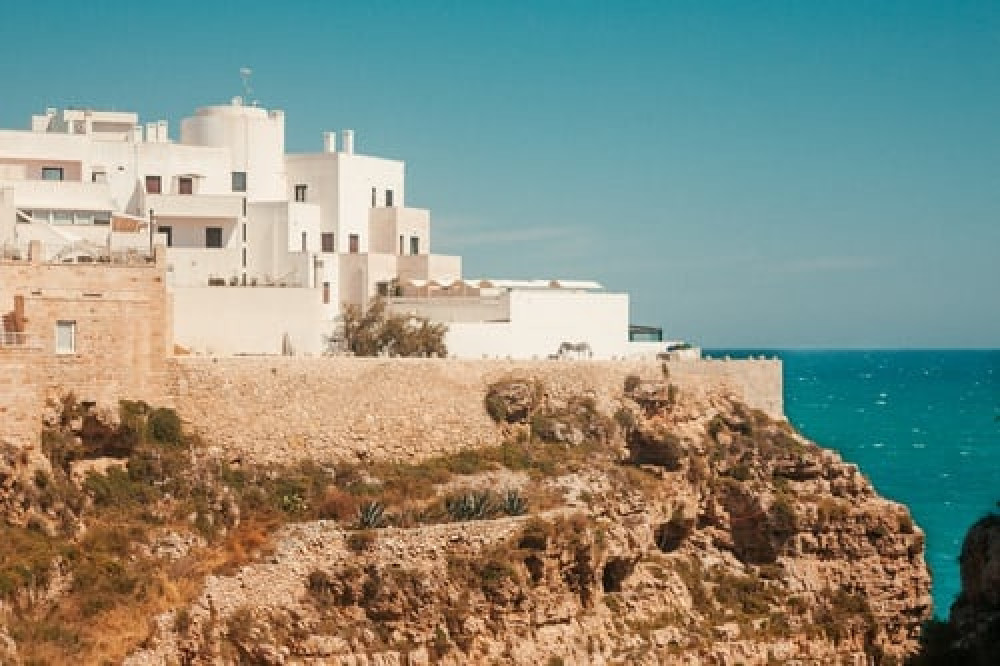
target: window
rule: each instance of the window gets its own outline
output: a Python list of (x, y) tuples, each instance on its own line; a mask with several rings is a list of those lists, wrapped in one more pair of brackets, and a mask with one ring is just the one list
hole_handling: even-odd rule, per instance
[(222, 248), (222, 228), (218, 227), (206, 227), (205, 231), (206, 233), (206, 241), (205, 248)]
[(410, 238), (410, 254), (415, 255), (419, 254), (419, 238), (414, 236)]
[(306, 200), (307, 185), (303, 184), (296, 184), (294, 190), (294, 200), (297, 202), (305, 202)]
[(56, 322), (56, 354), (72, 354), (76, 352), (76, 322), (60, 320)]
[(41, 176), (42, 180), (51, 181), (60, 181), (64, 180), (64, 171), (62, 167), (43, 167), (41, 170)]
[(330, 286), (330, 282), (323, 282), (322, 286), (323, 290), (323, 304), (329, 304), (330, 302), (331, 293)]
[(189, 177), (180, 177), (178, 180), (178, 193), (182, 195), (193, 195), (193, 178)]
[(377, 296), (385, 298), (389, 296), (389, 283), (384, 281), (380, 281), (376, 283), (376, 290)]
[(360, 248), (359, 247), (360, 243), (359, 234), (349, 234), (349, 253), (355, 254), (360, 252)]
[(246, 172), (233, 172), (232, 173), (232, 192), (247, 192), (247, 176)]
[(405, 240), (403, 235), (399, 235), (399, 254), (402, 255), (404, 254), (404, 240)]
[(163, 225), (157, 227), (157, 230), (161, 233), (165, 234), (166, 238), (166, 247), (172, 247), (172, 226), (161, 226)]
[(92, 172), (92, 183), (107, 183), (107, 175), (105, 171), (97, 170)]
[(242, 216), (245, 217), (247, 216), (247, 201), (246, 197), (243, 197), (242, 202)]
[(99, 212), (94, 214), (93, 225), (110, 225), (111, 219), (110, 213), (103, 212)]
[(325, 253), (331, 253), (335, 252), (334, 233), (330, 232), (323, 232), (321, 235), (321, 250)]
[(151, 176), (147, 175), (145, 178), (145, 188), (147, 193), (152, 194), (161, 194), (161, 176)]
[(385, 207), (393, 207), (393, 190), (387, 189), (385, 193)]
[(246, 268), (247, 264), (247, 260), (246, 247), (242, 248), (242, 268)]
[(301, 252), (307, 252), (308, 248), (308, 241), (307, 232), (303, 231), (301, 234)]
[(242, 225), (242, 241), (245, 243), (247, 239), (247, 224), (244, 222)]
[(375, 187), (371, 187), (371, 207), (376, 207), (377, 203), (377, 191)]

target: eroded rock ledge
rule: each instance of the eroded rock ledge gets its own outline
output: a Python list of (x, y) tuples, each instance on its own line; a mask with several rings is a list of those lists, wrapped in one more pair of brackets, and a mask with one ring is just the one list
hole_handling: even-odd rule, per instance
[[(930, 613), (930, 578), (923, 558), (924, 536), (903, 506), (879, 497), (858, 469), (801, 437), (786, 423), (749, 409), (723, 392), (681, 392), (664, 377), (631, 377), (610, 405), (584, 392), (558, 393), (530, 377), (509, 377), (497, 383), (485, 403), (502, 446), (485, 449), (450, 480), (432, 479), (421, 496), (401, 497), (375, 469), (347, 474), (330, 463), (340, 491), (379, 505), (372, 529), (358, 530), (354, 519), (300, 523), (279, 530), (274, 553), (229, 575), (212, 575), (192, 604), (159, 616), (146, 646), (126, 660), (131, 665), (168, 663), (379, 664), (642, 664), (893, 663), (914, 652), (920, 624)], [(466, 514), (452, 512), (456, 483), (494, 507)], [(504, 493), (512, 488), (526, 501), (525, 511), (498, 508)]]

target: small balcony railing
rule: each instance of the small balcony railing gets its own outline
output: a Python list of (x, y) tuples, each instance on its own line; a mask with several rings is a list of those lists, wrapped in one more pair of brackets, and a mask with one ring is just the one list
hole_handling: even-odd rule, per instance
[(36, 337), (26, 332), (6, 331), (0, 331), (0, 348), (29, 349), (35, 349), (39, 348), (39, 343)]

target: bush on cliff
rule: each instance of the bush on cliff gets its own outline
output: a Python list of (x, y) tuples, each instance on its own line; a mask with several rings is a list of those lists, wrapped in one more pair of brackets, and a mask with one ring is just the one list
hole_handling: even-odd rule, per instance
[(347, 349), (357, 356), (426, 357), (447, 357), (447, 349), (444, 342), (447, 326), (432, 322), (426, 317), (389, 313), (385, 299), (375, 298), (364, 309), (354, 305), (346, 306), (344, 313), (344, 333)]

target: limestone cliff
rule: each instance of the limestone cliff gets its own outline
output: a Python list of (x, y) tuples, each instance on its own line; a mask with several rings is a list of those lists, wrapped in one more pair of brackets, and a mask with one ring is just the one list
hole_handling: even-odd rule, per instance
[(1000, 516), (992, 514), (978, 521), (968, 532), (963, 544), (960, 560), (961, 568), (962, 590), (951, 609), (950, 621), (959, 637), (959, 643), (974, 651), (981, 651), (985, 657), (988, 651), (994, 660), (1000, 658)]
[[(930, 615), (930, 578), (923, 559), (924, 537), (903, 506), (879, 497), (858, 469), (801, 437), (787, 424), (750, 409), (723, 392), (678, 391), (667, 379), (631, 377), (611, 402), (584, 393), (560, 394), (525, 376), (495, 383), (485, 395), (485, 408), (494, 419), (502, 445), (415, 465), (383, 466), (325, 459), (331, 486), (322, 497), (331, 519), (288, 524), (275, 534), (273, 552), (230, 572), (209, 576), (194, 601), (157, 617), (151, 637), (125, 663), (422, 664), (640, 664), (895, 663), (914, 651), (920, 623)], [(280, 499), (285, 510), (307, 512), (305, 496), (288, 492)]]
[(909, 662), (913, 666), (932, 666), (936, 664), (966, 664), (970, 666), (993, 666), (1000, 662), (1000, 516), (991, 513), (975, 523), (969, 530), (964, 540), (960, 558), (962, 589), (951, 608), (948, 622), (933, 621), (925, 627), (921, 652)]

